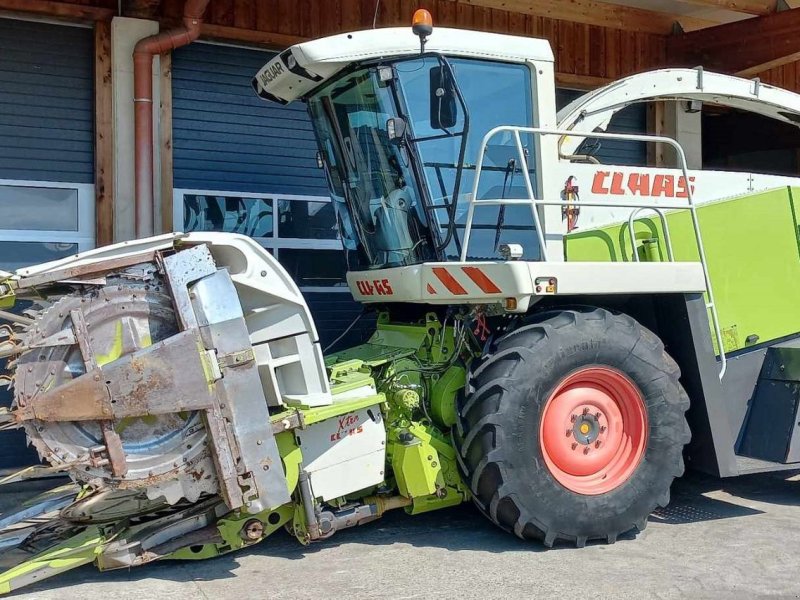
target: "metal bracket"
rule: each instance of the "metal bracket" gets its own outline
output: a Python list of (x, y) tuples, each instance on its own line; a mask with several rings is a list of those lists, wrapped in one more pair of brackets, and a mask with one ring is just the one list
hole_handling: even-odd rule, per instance
[[(123, 477), (128, 471), (127, 463), (120, 436), (116, 431), (112, 420), (105, 420), (100, 422), (101, 429), (105, 443), (105, 451), (109, 459), (112, 474), (117, 477)], [(69, 311), (75, 338), (77, 340), (87, 373), (97, 369), (94, 352), (90, 344), (90, 338), (88, 330), (82, 311), (77, 309)]]
[(295, 411), (290, 415), (278, 421), (272, 422), (271, 424), (273, 435), (277, 435), (279, 433), (295, 429), (305, 429), (306, 426), (303, 414), (300, 410), (295, 409)]
[(223, 355), (217, 355), (217, 361), (220, 368), (232, 368), (246, 365), (255, 360), (255, 357), (252, 348)]

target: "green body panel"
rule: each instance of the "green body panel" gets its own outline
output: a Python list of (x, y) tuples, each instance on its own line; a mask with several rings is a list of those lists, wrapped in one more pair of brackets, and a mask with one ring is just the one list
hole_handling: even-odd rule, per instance
[(432, 418), (437, 422), (449, 427), (455, 425), (457, 419), (456, 398), (457, 394), (461, 392), (466, 384), (466, 369), (459, 365), (453, 365), (444, 372), (434, 383), (430, 400)]
[(377, 387), (386, 396), (387, 460), (390, 474), (386, 483), (396, 486), (399, 494), (413, 501), (406, 511), (415, 514), (458, 504), (470, 496), (458, 473), (455, 451), (446, 433), (456, 420), (456, 396), (463, 389), (466, 379), (466, 366), (452, 356), (456, 350), (455, 329), (453, 325), (444, 326), (437, 315), (429, 314), (419, 323), (392, 323), (388, 313), (379, 315), (376, 331), (367, 343), (329, 356), (326, 361), (332, 372), (342, 366), (359, 362), (372, 368)]
[[(798, 214), (800, 199), (800, 188), (781, 188), (776, 190), (705, 204), (697, 209), (707, 262), (718, 312), (726, 352), (744, 348), (752, 344), (768, 342), (800, 331), (800, 312), (795, 309), (800, 300), (800, 241), (798, 237)], [(626, 222), (591, 230), (573, 232), (565, 237), (565, 254), (568, 261), (632, 261), (632, 250), (628, 226)], [(657, 216), (643, 214), (635, 223), (636, 247), (641, 261), (668, 260), (661, 223)], [(698, 261), (699, 257), (689, 211), (668, 211), (667, 220), (676, 261)]]
[[(294, 504), (286, 504), (276, 509), (264, 511), (256, 514), (250, 514), (240, 511), (235, 511), (220, 519), (216, 525), (223, 542), (213, 544), (194, 545), (180, 549), (162, 559), (189, 560), (196, 560), (210, 558), (233, 551), (258, 543), (282, 527), (291, 520), (294, 513)], [(260, 521), (263, 527), (263, 536), (257, 540), (246, 540), (242, 535), (243, 527), (254, 519)]]
[(412, 498), (434, 494), (438, 488), (443, 488), (444, 484), (438, 452), (430, 445), (409, 432), (405, 431), (403, 433), (408, 439), (394, 441), (392, 449), (392, 458), (391, 463), (399, 492), (403, 497)]
[(92, 526), (85, 529), (76, 535), (28, 560), (0, 574), (0, 594), (5, 594), (29, 584), (83, 565), (92, 563), (101, 552), (109, 539), (100, 527)]

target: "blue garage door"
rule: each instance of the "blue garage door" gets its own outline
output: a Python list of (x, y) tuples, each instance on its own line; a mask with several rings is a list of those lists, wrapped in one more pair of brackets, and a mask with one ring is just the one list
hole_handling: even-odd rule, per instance
[(0, 179), (51, 181), (65, 181), (79, 183), (93, 183), (93, 35), (91, 29), (47, 24), (0, 18)]
[[(362, 310), (354, 301), (345, 284), (345, 265), (324, 173), (316, 164), (316, 143), (305, 106), (301, 103), (284, 106), (265, 102), (257, 97), (250, 86), (251, 78), (275, 54), (266, 51), (203, 43), (196, 43), (174, 51), (172, 68), (174, 171), (178, 222), (187, 230), (223, 230), (240, 232), (257, 239), (277, 257), (301, 288), (311, 309), (324, 347), (338, 337)], [(369, 332), (369, 319), (365, 320), (340, 341), (339, 346), (360, 343)]]
[(257, 97), (250, 86), (251, 77), (275, 54), (262, 51), (210, 44), (197, 43), (175, 50), (173, 57), (173, 112), (174, 182), (175, 188), (196, 188), (235, 191), (327, 196), (327, 189), (323, 172), (316, 167), (316, 143), (304, 105), (300, 103), (284, 106), (265, 102)]
[[(91, 247), (93, 243), (93, 59), (93, 34), (92, 29), (0, 18), (0, 269), (10, 270), (29, 264), (51, 260)], [(0, 472), (37, 461), (35, 453), (27, 447), (22, 432), (0, 432)], [(9, 406), (12, 394), (4, 388), (0, 388), (0, 405)]]

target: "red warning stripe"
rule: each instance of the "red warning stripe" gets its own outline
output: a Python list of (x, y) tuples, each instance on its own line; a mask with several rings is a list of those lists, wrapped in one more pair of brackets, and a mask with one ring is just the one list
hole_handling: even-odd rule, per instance
[(484, 293), (491, 294), (501, 293), (502, 291), (480, 268), (472, 266), (461, 267), (464, 272)]
[(427, 285), (427, 292), (432, 295), (436, 295), (437, 293), (434, 287), (429, 283)]
[(440, 267), (433, 267), (432, 271), (437, 278), (442, 282), (449, 292), (455, 295), (465, 295), (468, 293), (455, 278), (451, 275), (447, 269)]

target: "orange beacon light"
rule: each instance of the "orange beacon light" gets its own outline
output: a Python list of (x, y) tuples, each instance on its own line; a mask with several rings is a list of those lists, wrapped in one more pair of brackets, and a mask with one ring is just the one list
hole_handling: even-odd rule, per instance
[(427, 9), (419, 9), (414, 12), (412, 19), (412, 32), (420, 38), (421, 52), (424, 52), (424, 47), (428, 36), (433, 32), (433, 22), (431, 14)]

